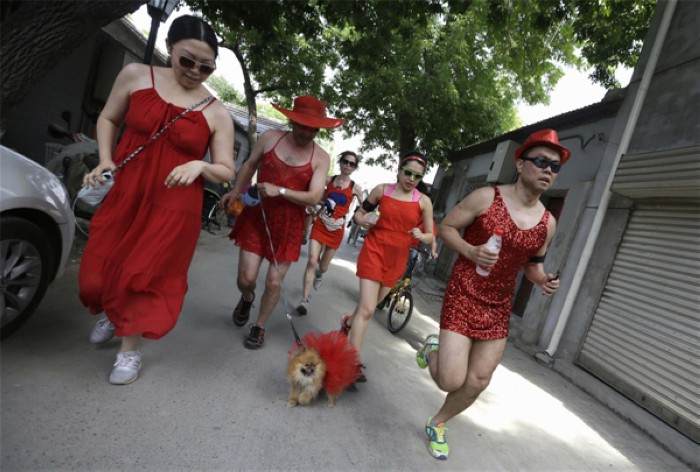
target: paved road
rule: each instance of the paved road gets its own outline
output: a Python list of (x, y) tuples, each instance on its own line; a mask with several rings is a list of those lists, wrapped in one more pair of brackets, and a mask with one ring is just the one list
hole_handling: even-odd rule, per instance
[[(190, 288), (178, 326), (162, 340), (144, 342), (141, 378), (130, 386), (110, 386), (107, 378), (119, 343), (115, 340), (98, 348), (86, 342), (93, 322), (76, 297), (77, 256), (64, 277), (54, 283), (38, 311), (22, 329), (2, 343), (1, 464), (2, 471), (51, 469), (74, 470), (117, 469), (142, 470), (277, 470), (281, 469), (356, 470), (690, 470), (648, 437), (554, 373), (510, 345), (490, 387), (469, 411), (451, 422), (448, 437), (453, 453), (445, 464), (429, 457), (422, 434), (422, 424), (439, 406), (443, 397), (426, 374), (415, 366), (414, 355), (420, 338), (436, 330), (439, 304), (419, 298), (413, 321), (399, 337), (386, 331), (384, 315), (378, 314), (372, 325), (362, 354), (369, 382), (343, 394), (333, 410), (321, 402), (293, 409), (286, 408), (285, 357), (293, 338), (280, 306), (268, 324), (266, 346), (260, 351), (247, 351), (241, 344), (246, 331), (233, 326), (230, 315), (239, 295), (234, 283), (237, 256), (223, 230), (214, 235), (203, 232), (190, 273)], [(313, 294), (310, 315), (295, 320), (298, 331), (337, 329), (341, 313), (354, 307), (358, 288), (353, 266), (359, 250), (344, 244), (320, 291)], [(300, 295), (303, 263), (291, 269), (285, 288), (293, 303)]]

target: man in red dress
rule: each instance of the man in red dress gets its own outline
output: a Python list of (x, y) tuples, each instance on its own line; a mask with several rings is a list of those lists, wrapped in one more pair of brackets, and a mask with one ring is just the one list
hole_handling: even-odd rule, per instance
[[(469, 407), (489, 384), (492, 375), (502, 358), (508, 336), (511, 302), (518, 273), (523, 267), (525, 276), (547, 296), (551, 296), (559, 287), (558, 275), (543, 272), (544, 256), (556, 229), (556, 221), (540, 201), (540, 196), (553, 186), (561, 166), (570, 158), (570, 151), (559, 144), (557, 133), (550, 128), (532, 133), (515, 153), (518, 178), (515, 184), (480, 188), (466, 196), (441, 222), (439, 234), (445, 244), (459, 255), (447, 286), (441, 314), (440, 334), (428, 336), (422, 348), (418, 350), (416, 359), (420, 368), (429, 367), (430, 373), (437, 386), (448, 393), (442, 408), (428, 420), (425, 429), (431, 455), (439, 460), (447, 459), (449, 451), (445, 436), (445, 423)], [(497, 253), (489, 250), (485, 243), (498, 228), (503, 232), (502, 249)], [(476, 266), (490, 269), (490, 274), (485, 277), (477, 274)]]
[(254, 147), (249, 158), (241, 167), (234, 188), (222, 198), (222, 204), (225, 208), (231, 198), (235, 198), (251, 181), (257, 171), (257, 190), (261, 203), (254, 206), (246, 206), (230, 233), (230, 237), (240, 248), (237, 284), (242, 295), (232, 314), (233, 322), (238, 326), (243, 326), (248, 322), (255, 295), (256, 281), (263, 259), (267, 259), (269, 264), (257, 322), (250, 325), (250, 331), (243, 345), (249, 349), (257, 349), (263, 346), (266, 321), (280, 299), (280, 286), (291, 263), (298, 260), (302, 243), (305, 211), (305, 206), (314, 205), (323, 198), (330, 161), (329, 155), (313, 141), (320, 128), (338, 128), (345, 120), (326, 117), (326, 103), (308, 95), (295, 98), (293, 110), (288, 110), (273, 104), (275, 108), (290, 119), (292, 131), (269, 130), (262, 135)]

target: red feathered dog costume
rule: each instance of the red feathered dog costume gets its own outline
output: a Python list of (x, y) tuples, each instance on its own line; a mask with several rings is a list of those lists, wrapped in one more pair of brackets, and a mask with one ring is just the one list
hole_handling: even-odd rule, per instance
[[(328, 333), (312, 332), (307, 333), (302, 339), (303, 347), (315, 349), (326, 364), (327, 370), (324, 380), (324, 387), (327, 392), (337, 395), (355, 382), (359, 374), (356, 367), (360, 362), (358, 352), (349, 342), (347, 337), (338, 331), (333, 331)], [(288, 352), (292, 355), (299, 351), (300, 347), (295, 341)]]

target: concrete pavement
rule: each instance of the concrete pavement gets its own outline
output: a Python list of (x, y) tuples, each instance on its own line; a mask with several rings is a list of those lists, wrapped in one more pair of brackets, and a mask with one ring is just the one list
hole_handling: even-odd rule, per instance
[[(64, 277), (54, 283), (33, 318), (14, 335), (1, 343), (1, 470), (86, 470), (109, 469), (150, 470), (494, 470), (499, 471), (522, 470), (691, 470), (646, 435), (553, 372), (510, 345), (490, 387), (472, 407), (449, 424), (450, 459), (443, 463), (429, 456), (422, 433), (424, 421), (438, 409), (444, 396), (415, 364), (415, 350), (423, 336), (437, 331), (439, 296), (416, 296), (416, 311), (408, 327), (396, 337), (385, 328), (385, 313), (377, 312), (362, 353), (369, 382), (342, 394), (333, 410), (320, 400), (308, 407), (286, 408), (285, 354), (294, 340), (281, 303), (268, 324), (264, 349), (250, 352), (241, 345), (246, 332), (231, 323), (231, 311), (240, 295), (234, 284), (237, 254), (223, 229), (212, 235), (203, 231), (190, 273), (190, 288), (178, 326), (161, 341), (145, 341), (141, 350), (144, 362), (140, 379), (130, 386), (110, 386), (107, 378), (119, 344), (117, 339), (97, 348), (86, 341), (94, 322), (77, 299), (77, 256)], [(341, 314), (353, 308), (359, 291), (353, 268), (359, 249), (343, 244), (320, 290), (313, 293), (308, 316), (293, 321), (299, 332), (338, 329)], [(303, 248), (301, 261), (291, 269), (284, 287), (292, 304), (298, 302), (307, 248)], [(262, 273), (257, 296), (262, 295)], [(435, 288), (424, 284), (424, 293)], [(251, 321), (257, 316), (257, 301)]]

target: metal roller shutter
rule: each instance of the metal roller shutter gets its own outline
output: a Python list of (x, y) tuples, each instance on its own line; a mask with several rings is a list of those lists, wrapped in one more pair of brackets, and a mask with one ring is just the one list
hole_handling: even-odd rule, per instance
[(700, 442), (700, 208), (697, 201), (642, 201), (637, 204), (621, 243), (596, 311), (578, 358), (580, 365), (695, 441)]

